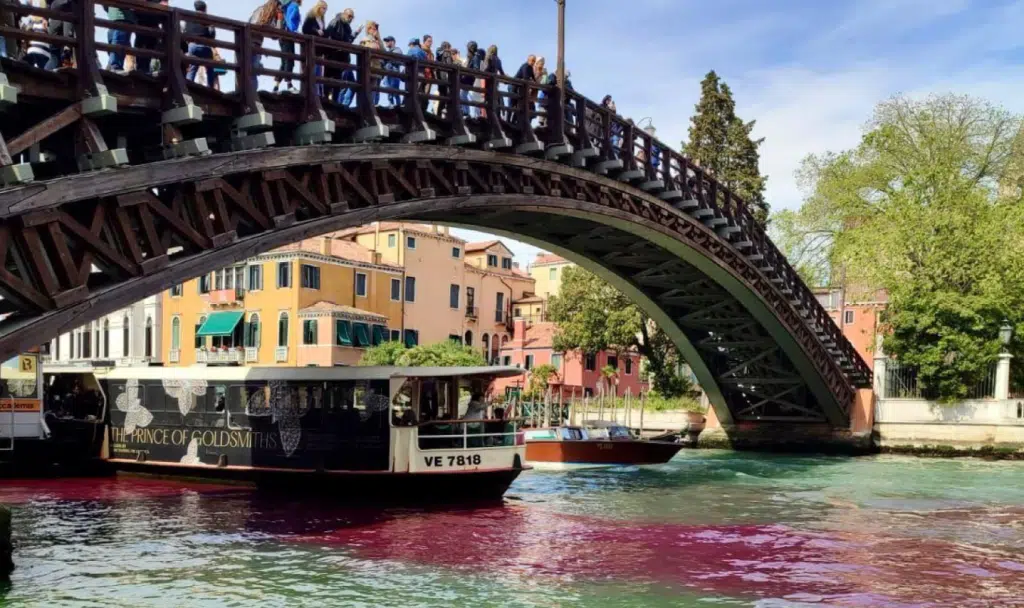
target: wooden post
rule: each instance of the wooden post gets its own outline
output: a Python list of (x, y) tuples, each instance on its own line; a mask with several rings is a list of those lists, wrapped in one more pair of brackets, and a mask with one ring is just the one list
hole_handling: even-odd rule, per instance
[(567, 98), (564, 94), (566, 90), (565, 81), (565, 10), (566, 0), (557, 0), (558, 4), (558, 44), (557, 75), (558, 85), (562, 92), (561, 99), (563, 103)]
[(645, 399), (645, 393), (641, 393), (640, 406), (639, 434), (641, 438), (643, 437), (644, 423)]
[(4, 505), (0, 505), (0, 580), (7, 580), (14, 569), (13, 556), (12, 531), (12, 517), (10, 509)]

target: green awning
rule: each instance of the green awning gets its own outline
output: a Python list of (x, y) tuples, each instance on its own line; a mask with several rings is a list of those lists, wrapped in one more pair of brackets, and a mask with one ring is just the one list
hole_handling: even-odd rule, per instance
[(388, 341), (388, 337), (387, 328), (381, 325), (374, 325), (373, 328), (372, 341), (372, 345), (376, 346)]
[(354, 344), (357, 347), (361, 347), (370, 346), (370, 333), (369, 326), (364, 323), (353, 323), (354, 337), (355, 337)]
[(231, 336), (245, 313), (241, 311), (227, 311), (225, 312), (215, 312), (210, 314), (195, 336), (199, 338), (208, 337), (224, 337)]
[(352, 346), (351, 327), (349, 321), (339, 320), (336, 323), (336, 345), (341, 346)]
[(407, 348), (412, 348), (418, 345), (418, 332), (415, 330), (411, 330), (407, 329), (405, 332), (405, 343)]

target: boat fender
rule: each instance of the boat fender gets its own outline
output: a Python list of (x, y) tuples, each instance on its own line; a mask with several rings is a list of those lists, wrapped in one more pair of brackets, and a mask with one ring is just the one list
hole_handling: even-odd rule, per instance
[(228, 466), (228, 458), (227, 454), (220, 454), (218, 458), (218, 462), (217, 466), (220, 468), (224, 468)]
[(513, 461), (513, 469), (522, 470), (523, 468), (521, 457), (519, 454), (515, 454)]

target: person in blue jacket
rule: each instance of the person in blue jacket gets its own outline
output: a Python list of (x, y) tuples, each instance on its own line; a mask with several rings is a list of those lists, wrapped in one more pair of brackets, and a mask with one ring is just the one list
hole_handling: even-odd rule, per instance
[[(302, 0), (282, 0), (283, 16), (282, 29), (292, 33), (299, 33), (302, 25), (302, 19), (301, 8)], [(281, 39), (279, 44), (282, 53), (295, 54), (295, 42), (287, 39)], [(295, 92), (291, 79), (283, 79), (279, 76), (275, 81), (273, 92), (277, 93), (283, 81), (286, 85), (287, 92)], [(294, 71), (295, 65), (295, 58), (282, 58), (281, 71), (290, 73)]]

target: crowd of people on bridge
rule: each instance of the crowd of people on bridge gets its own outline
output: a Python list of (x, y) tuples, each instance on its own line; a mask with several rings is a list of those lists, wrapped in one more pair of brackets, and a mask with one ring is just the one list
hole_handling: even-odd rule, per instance
[[(296, 41), (287, 34), (314, 36), (443, 65), (457, 66), (489, 74), (507, 76), (497, 44), (485, 46), (470, 40), (463, 51), (446, 40), (437, 45), (431, 33), (409, 39), (403, 51), (394, 36), (382, 36), (380, 24), (371, 20), (357, 26), (355, 11), (347, 7), (330, 18), (327, 0), (307, 0), (311, 5), (303, 8), (303, 0), (265, 0), (252, 13), (248, 22), (288, 33), (277, 40), (281, 54), (272, 87), (274, 93), (295, 93), (302, 80), (296, 69)], [(374, 59), (372, 66), (356, 66), (349, 51), (324, 46), (317, 53), (326, 66), (317, 66), (318, 76), (324, 77), (324, 84), (317, 85), (318, 94), (346, 107), (357, 106), (357, 70), (371, 67), (385, 72), (371, 74), (374, 105), (396, 107), (406, 104), (406, 61)], [(186, 78), (220, 90), (220, 78), (228, 71), (215, 65), (225, 62), (218, 48), (216, 28), (186, 18), (182, 33), (190, 40), (182, 49), (189, 55), (214, 65), (188, 64)], [(161, 70), (160, 62), (129, 50), (154, 51), (161, 47), (160, 36), (107, 28), (107, 43), (119, 47), (108, 53), (106, 69), (120, 73), (139, 72), (154, 74)], [(74, 66), (76, 59), (72, 46), (34, 39), (27, 34), (21, 42), (0, 38), (0, 57), (18, 58), (37, 67), (51, 71)], [(451, 73), (424, 66), (419, 69), (422, 110), (442, 117), (448, 112)], [(73, 39), (76, 34), (73, 22), (33, 15), (18, 19), (2, 6), (28, 0), (0, 0), (0, 24), (31, 32)], [(467, 118), (487, 118), (483, 92), (471, 90), (484, 88), (483, 80), (469, 73), (460, 75), (462, 111)], [(530, 54), (512, 75), (516, 80), (546, 85), (557, 85), (557, 76), (544, 57)], [(505, 85), (502, 119), (515, 123), (520, 115), (510, 107), (526, 94), (538, 112), (544, 107), (544, 91), (519, 83)], [(124, 22), (159, 30), (166, 26), (161, 14), (110, 6), (106, 8), (106, 20), (116, 23)], [(58, 13), (71, 13), (79, 0), (33, 0), (33, 5)], [(613, 155), (620, 158), (624, 142), (622, 125), (612, 124)], [(205, 0), (195, 0), (193, 10), (202, 14), (208, 11)], [(575, 109), (567, 107), (565, 117), (570, 126), (576, 123)], [(607, 95), (601, 105), (615, 112), (615, 102)], [(168, 5), (168, 0), (143, 0), (156, 5)], [(546, 117), (542, 113), (534, 120), (542, 127)], [(566, 73), (566, 88), (572, 89), (571, 74)], [(254, 54), (255, 67), (262, 65), (260, 54)], [(660, 150), (651, 156), (655, 166), (659, 162)], [(296, 74), (295, 80), (284, 74)]]

